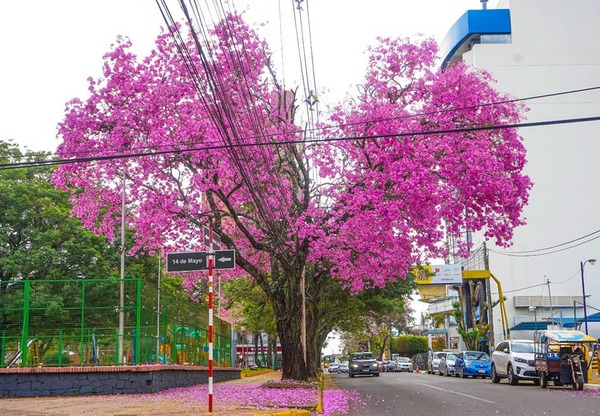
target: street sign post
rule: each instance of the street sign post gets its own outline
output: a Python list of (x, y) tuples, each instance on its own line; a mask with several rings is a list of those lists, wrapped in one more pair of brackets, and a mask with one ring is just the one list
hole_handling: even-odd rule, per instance
[(209, 309), (208, 320), (208, 412), (212, 414), (213, 404), (213, 269), (235, 269), (235, 250), (219, 250), (221, 241), (220, 236), (212, 231), (212, 228), (203, 227), (204, 240), (205, 246), (209, 248), (209, 252), (201, 252), (173, 253), (167, 254), (167, 271), (172, 272), (189, 271), (208, 270), (208, 307)]
[(207, 252), (189, 252), (187, 253), (167, 253), (167, 272), (190, 271), (207, 270)]

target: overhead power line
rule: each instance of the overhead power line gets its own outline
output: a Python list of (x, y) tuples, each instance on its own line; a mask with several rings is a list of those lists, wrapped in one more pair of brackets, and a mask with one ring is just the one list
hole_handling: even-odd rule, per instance
[(58, 165), (78, 163), (155, 156), (169, 154), (224, 149), (253, 147), (276, 146), (305, 143), (321, 143), (360, 140), (373, 140), (394, 137), (411, 137), (444, 134), (462, 133), (480, 131), (488, 131), (518, 128), (538, 127), (600, 121), (600, 116), (532, 122), (499, 125), (466, 127), (454, 129), (448, 129), (425, 131), (397, 133), (378, 135), (335, 137), (317, 139), (302, 139), (277, 142), (243, 143), (223, 144), (183, 149), (172, 149), (160, 151), (109, 155), (64, 159), (56, 159), (41, 161), (21, 162), (0, 164), (0, 170), (8, 169), (54, 165)]
[(581, 237), (565, 242), (555, 245), (543, 248), (530, 250), (511, 252), (507, 252), (505, 253), (513, 255), (522, 254), (526, 254), (540, 252), (549, 250), (564, 246), (581, 240), (589, 237), (596, 234), (600, 233), (600, 229), (599, 229)]
[[(305, 134), (330, 130), (334, 128), (340, 128), (357, 125), (371, 123), (376, 123), (420, 117), (463, 111), (510, 103), (522, 102), (536, 100), (540, 99), (592, 91), (596, 90), (600, 90), (600, 86), (595, 86), (578, 89), (574, 89), (555, 92), (505, 100), (491, 102), (461, 107), (445, 108), (440, 110), (436, 110), (412, 114), (407, 114), (395, 117), (371, 119), (352, 123), (336, 124), (326, 127), (313, 127), (305, 129)], [(92, 151), (86, 151), (84, 152), (75, 152), (74, 155), (92, 154)], [(278, 134), (270, 134), (264, 137), (273, 138), (286, 133), (280, 133)], [(182, 142), (181, 145), (189, 145), (194, 146), (195, 142)], [(171, 145), (163, 145), (161, 146), (154, 146), (154, 148), (170, 148)], [(30, 153), (29, 156), (42, 155), (44, 154)], [(200, 75), (195, 71), (194, 78)], [(187, 69), (191, 71), (192, 67)]]
[(581, 242), (577, 244), (555, 250), (537, 253), (525, 254), (521, 254), (506, 252), (498, 251), (491, 249), (489, 250), (496, 254), (511, 257), (536, 257), (548, 255), (569, 250), (596, 240), (600, 238), (600, 235), (597, 236)]

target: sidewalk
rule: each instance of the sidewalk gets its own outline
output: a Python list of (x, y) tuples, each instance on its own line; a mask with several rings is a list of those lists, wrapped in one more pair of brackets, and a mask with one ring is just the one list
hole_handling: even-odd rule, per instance
[[(165, 415), (189, 415), (208, 414), (208, 396), (206, 392), (206, 386), (198, 386), (196, 390), (189, 388), (173, 389), (169, 391), (152, 394), (134, 395), (127, 395), (56, 397), (49, 397), (21, 399), (0, 399), (0, 415), (23, 416), (69, 416), (92, 415), (102, 416)], [(213, 415), (252, 416), (257, 415), (302, 416), (316, 415), (316, 412), (307, 410), (288, 410), (280, 408), (263, 408), (239, 404), (248, 398), (246, 393), (250, 393), (259, 386), (270, 381), (280, 380), (282, 374), (278, 372), (271, 372), (258, 375), (220, 383), (215, 383), (213, 397)], [(219, 396), (219, 392), (223, 392), (224, 399)], [(237, 395), (232, 395), (230, 391), (235, 391)], [(260, 403), (260, 399), (255, 402)]]

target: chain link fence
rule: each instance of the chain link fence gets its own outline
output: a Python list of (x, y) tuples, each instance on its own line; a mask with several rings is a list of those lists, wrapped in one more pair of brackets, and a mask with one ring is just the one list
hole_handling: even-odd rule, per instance
[[(185, 298), (160, 293), (157, 287), (150, 284), (142, 284), (140, 279), (81, 279), (69, 280), (5, 281), (0, 283), (0, 367), (31, 366), (70, 366), (123, 365), (156, 363), (171, 364), (208, 365), (208, 311), (206, 307)], [(232, 345), (230, 324), (215, 317), (214, 328), (214, 365), (231, 366)], [(124, 302), (121, 308), (120, 296), (121, 283), (124, 283)], [(122, 310), (124, 318), (122, 329), (118, 318)]]

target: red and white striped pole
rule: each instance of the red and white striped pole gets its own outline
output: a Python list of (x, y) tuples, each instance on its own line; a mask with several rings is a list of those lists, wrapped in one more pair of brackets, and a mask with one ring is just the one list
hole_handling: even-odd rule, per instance
[(212, 246), (213, 240), (213, 230), (212, 225), (209, 228), (210, 241), (209, 245), (208, 266), (208, 308), (209, 306), (208, 315), (208, 413), (212, 413), (213, 409), (213, 279), (213, 269), (214, 255)]

